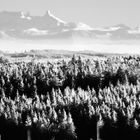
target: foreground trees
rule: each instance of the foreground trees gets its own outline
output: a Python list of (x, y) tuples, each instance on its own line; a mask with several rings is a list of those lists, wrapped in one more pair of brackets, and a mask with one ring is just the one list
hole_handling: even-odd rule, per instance
[(64, 140), (99, 139), (105, 140), (106, 139), (124, 139), (128, 134), (130, 139), (137, 139), (140, 132), (140, 94), (139, 71), (140, 65), (139, 63), (140, 57), (121, 57), (101, 58), (97, 60), (83, 60), (79, 57), (77, 60), (74, 56), (71, 61), (62, 61), (58, 63), (57, 61), (45, 63), (27, 63), (23, 62), (15, 63), (4, 63), (0, 64), (0, 129), (1, 139), (10, 140), (11, 138), (16, 139), (36, 139), (46, 139), (55, 140), (59, 139)]

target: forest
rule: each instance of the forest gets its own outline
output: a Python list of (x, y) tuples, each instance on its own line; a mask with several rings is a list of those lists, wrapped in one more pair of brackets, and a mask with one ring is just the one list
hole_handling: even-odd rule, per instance
[(70, 59), (60, 59), (50, 60), (48, 59), (44, 62), (34, 60), (29, 62), (22, 61), (14, 62), (1, 57), (0, 62), (0, 139), (3, 140), (47, 140), (110, 140), (139, 139), (140, 133), (140, 56), (134, 55), (121, 56), (117, 55), (102, 57), (95, 57), (85, 58), (73, 55)]

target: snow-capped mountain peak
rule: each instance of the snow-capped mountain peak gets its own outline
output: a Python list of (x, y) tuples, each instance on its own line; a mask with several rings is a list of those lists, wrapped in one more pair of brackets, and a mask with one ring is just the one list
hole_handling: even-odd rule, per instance
[(47, 10), (46, 14), (44, 15), (47, 16), (51, 17), (61, 23), (66, 24), (66, 22), (57, 17), (52, 14), (50, 10)]

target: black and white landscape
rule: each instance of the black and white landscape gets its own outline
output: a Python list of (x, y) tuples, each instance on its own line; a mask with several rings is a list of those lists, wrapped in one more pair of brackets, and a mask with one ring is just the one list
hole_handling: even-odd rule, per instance
[(140, 140), (140, 20), (139, 16), (140, 10), (140, 1), (136, 0), (83, 0), (15, 0), (1, 0), (0, 5), (0, 140), (93, 140)]

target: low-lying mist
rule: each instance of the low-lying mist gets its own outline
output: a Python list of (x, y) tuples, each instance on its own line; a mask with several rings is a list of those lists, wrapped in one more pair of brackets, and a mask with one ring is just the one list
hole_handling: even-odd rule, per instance
[(104, 42), (106, 43), (100, 42), (102, 43), (97, 42), (83, 43), (64, 43), (66, 44), (58, 43), (49, 43), (40, 41), (36, 42), (27, 42), (12, 40), (13, 41), (5, 40), (1, 40), (0, 43), (0, 50), (5, 52), (14, 53), (23, 52), (33, 50), (62, 50), (75, 51), (79, 51), (90, 50), (95, 52), (104, 53), (117, 53), (124, 54), (124, 53), (131, 54), (139, 54), (140, 52), (140, 43), (114, 43), (116, 42), (108, 43)]

